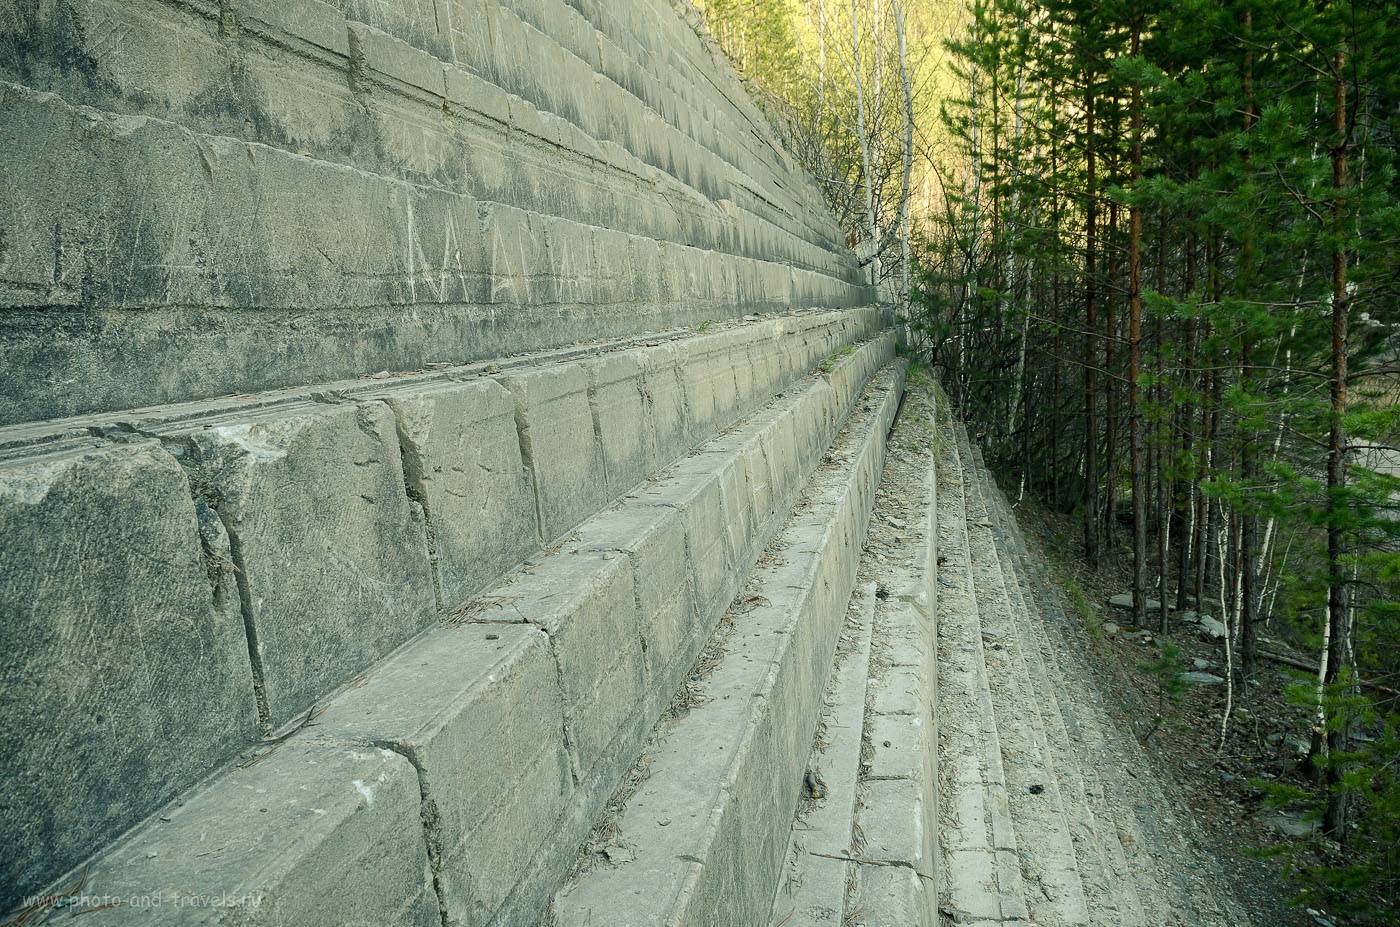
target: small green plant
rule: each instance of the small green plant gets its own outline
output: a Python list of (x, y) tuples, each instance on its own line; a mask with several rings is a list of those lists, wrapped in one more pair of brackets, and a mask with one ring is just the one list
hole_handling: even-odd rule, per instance
[(906, 375), (907, 381), (912, 384), (926, 384), (931, 385), (935, 382), (928, 366), (916, 358), (912, 357), (907, 360)]
[(713, 320), (704, 320), (695, 327), (695, 332), (703, 334), (713, 325)]
[(1098, 638), (1102, 632), (1102, 628), (1096, 612), (1087, 597), (1077, 583), (1072, 578), (1065, 576), (1062, 584), (1071, 604), (1080, 617), (1084, 625), (1091, 637)]
[(826, 356), (817, 366), (817, 371), (824, 374), (830, 372), (836, 365), (842, 357), (847, 356), (855, 352), (855, 345), (846, 345), (835, 349)]
[(1163, 641), (1157, 659), (1139, 662), (1138, 668), (1153, 678), (1157, 685), (1157, 707), (1151, 726), (1142, 738), (1144, 743), (1148, 742), (1163, 723), (1169, 721), (1175, 705), (1179, 703), (1188, 686), (1183, 676), (1185, 667), (1181, 649), (1174, 641)]

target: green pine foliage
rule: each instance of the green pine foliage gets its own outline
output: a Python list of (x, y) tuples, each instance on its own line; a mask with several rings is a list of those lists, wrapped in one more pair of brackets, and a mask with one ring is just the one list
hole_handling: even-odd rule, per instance
[[(911, 184), (905, 182), (901, 66), (907, 63), (914, 81), (915, 299), (900, 308), (915, 357), (936, 369), (951, 399), (984, 437), (990, 457), (1053, 507), (1081, 521), (1085, 556), (1096, 563), (1130, 547), (1140, 597), (1207, 612), (1227, 622), (1237, 694), (1247, 700), (1268, 647), (1285, 644), (1321, 670), (1302, 674), (1295, 696), (1310, 719), (1312, 786), (1276, 796), (1316, 816), (1327, 852), (1297, 856), (1299, 899), (1357, 923), (1396, 923), (1400, 883), (1400, 734), (1400, 305), (1400, 19), (1391, 0), (898, 0), (911, 25), (909, 57), (896, 54), (894, 0), (702, 0), (705, 21), (796, 159), (815, 176), (850, 245), (873, 253), (885, 283), (897, 282)], [(1152, 665), (1161, 717), (1171, 714), (1181, 655), (1165, 651)], [(1160, 627), (1174, 619), (1165, 611), (1134, 616)]]
[[(950, 188), (943, 214), (925, 228), (918, 323), (954, 401), (988, 438), (994, 458), (1061, 511), (1083, 513), (1086, 553), (1142, 517), (1148, 592), (1178, 606), (1224, 613), (1241, 673), (1260, 673), (1257, 636), (1264, 632), (1321, 662), (1329, 643), (1327, 679), (1300, 685), (1298, 698), (1318, 718), (1313, 761), (1321, 788), (1307, 794), (1335, 852), (1297, 874), (1304, 900), (1365, 923), (1393, 922), (1400, 883), (1396, 681), (1400, 679), (1400, 373), (1400, 214), (1396, 129), (1400, 127), (1400, 17), (1382, 0), (1302, 4), (1285, 0), (1094, 2), (1087, 0), (972, 0), (967, 30), (946, 45), (963, 90), (942, 107), (954, 151), (944, 169)], [(1146, 444), (1136, 465), (1127, 440), (1135, 413)], [(1153, 668), (1169, 706), (1167, 654)], [(1333, 389), (1338, 358), (1347, 366), (1340, 403)], [(1337, 352), (1333, 344), (1333, 310), (1347, 325)], [(1130, 507), (1135, 465), (1145, 505)], [(1140, 262), (1139, 302), (1133, 302), (1133, 260)], [(1341, 467), (1328, 471), (1334, 444)]]

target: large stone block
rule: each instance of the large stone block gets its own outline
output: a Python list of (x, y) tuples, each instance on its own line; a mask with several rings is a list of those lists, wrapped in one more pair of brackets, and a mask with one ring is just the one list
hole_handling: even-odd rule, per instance
[[(746, 472), (751, 508), (754, 516), (756, 530), (764, 539), (776, 528), (780, 520), (786, 516), (791, 496), (778, 481), (769, 458), (763, 431), (757, 431), (748, 435), (740, 450), (743, 466)], [(765, 424), (765, 430), (772, 425)]]
[(696, 622), (718, 616), (698, 616), (686, 553), (684, 524), (679, 511), (666, 505), (625, 505), (600, 515), (580, 526), (578, 548), (598, 552), (616, 551), (625, 554), (631, 564), (638, 621), (638, 633), (643, 644), (647, 694), (660, 708), (668, 704), (679, 681), (680, 664), (690, 638), (703, 631)]
[(193, 502), (183, 469), (153, 440), (117, 446), (84, 441), (80, 445), (0, 463), (0, 773), (7, 784), (0, 797), (0, 840), (7, 848), (0, 869), (0, 910), (8, 909), (196, 781), (254, 737), (256, 714), (246, 646), (226, 538), (216, 516)]
[(665, 480), (643, 488), (635, 496), (645, 504), (658, 505), (677, 510), (684, 525), (687, 561), (696, 598), (697, 614), (719, 616), (732, 598), (738, 579), (731, 570), (735, 560), (730, 548), (723, 487), (710, 468), (713, 462), (700, 455), (687, 458), (678, 465)]
[(440, 27), (447, 36), (453, 61), (459, 66), (470, 70), (479, 75), (488, 76), (492, 73), (491, 46), (491, 36), (487, 16), (488, 6), (495, 6), (494, 0), (437, 0)]
[(689, 401), (680, 364), (681, 349), (671, 344), (662, 344), (638, 350), (644, 372), (644, 395), (653, 429), (654, 445), (650, 469), (654, 472), (682, 456), (691, 448), (693, 441)]
[(631, 566), (628, 557), (617, 551), (588, 552), (570, 547), (531, 566), (491, 593), (488, 602), (500, 604), (473, 615), (478, 620), (502, 619), (526, 622), (545, 631), (558, 666), (558, 683), (562, 691), (565, 728), (577, 778), (590, 793), (590, 799), (599, 800), (612, 792), (617, 777), (634, 759), (643, 733), (649, 726), (641, 712), (646, 690)]
[(395, 412), (410, 495), (425, 509), (430, 551), (436, 566), (442, 608), (453, 610), (539, 548), (539, 537), (531, 476), (522, 459), (513, 398), (500, 384), (486, 378), (468, 382), (441, 381), (411, 385), (385, 391), (381, 396)]
[(435, 630), (374, 671), (363, 685), (345, 692), (316, 723), (319, 735), (368, 744), (387, 745), (411, 759), (418, 772), (430, 862), (449, 925), (484, 925), (508, 895), (539, 848), (552, 839), (560, 815), (575, 798), (565, 742), (558, 672), (546, 635), (536, 627), (489, 622)]
[[(370, 0), (331, 0), (343, 11), (346, 18), (372, 27), (414, 48), (423, 50), (442, 60), (450, 61), (452, 57), (452, 35), (438, 19), (439, 0), (400, 0), (391, 4)], [(385, 64), (385, 73), (393, 73), (393, 69)]]
[(78, 903), (86, 903), (83, 921), (95, 924), (213, 925), (337, 927), (378, 927), (385, 924), (440, 927), (441, 919), (429, 871), (420, 804), (420, 782), (411, 762), (383, 747), (296, 741), (280, 745), (261, 759), (233, 769), (211, 785), (144, 827), (92, 865)]
[(655, 461), (653, 424), (645, 398), (642, 366), (634, 352), (615, 352), (582, 362), (588, 378), (590, 403), (595, 417), (604, 465), (608, 498), (616, 498), (644, 481)]
[(741, 397), (743, 408), (747, 410), (760, 406), (785, 387), (789, 379), (783, 369), (783, 357), (780, 344), (783, 334), (781, 323), (777, 322), (759, 323), (758, 328), (741, 348), (748, 354), (744, 362), (751, 371), (752, 390)]
[[(940, 922), (936, 904), (936, 893), (924, 884), (928, 877), (907, 867), (865, 864), (858, 866), (856, 902), (863, 914), (863, 921), (870, 927), (933, 927)], [(994, 918), (989, 919), (987, 923), (1000, 921), (1000, 910)]]
[[(755, 508), (755, 497), (760, 487), (752, 483), (742, 450), (747, 435), (735, 432), (725, 436), (712, 444), (711, 449), (700, 457), (710, 464), (713, 478), (719, 482), (723, 511), (723, 522), (726, 547), (736, 568), (747, 565), (758, 554), (759, 528), (758, 513)], [(754, 474), (762, 480), (767, 474)]]
[[(787, 499), (797, 492), (809, 471), (800, 465), (797, 450), (798, 445), (797, 428), (811, 424), (800, 421), (796, 414), (784, 414), (773, 418), (765, 424), (758, 437), (764, 454), (768, 461), (773, 482), (772, 489), (779, 500)], [(803, 393), (798, 393), (789, 405), (796, 405)]]
[(930, 880), (934, 875), (937, 846), (937, 812), (933, 805), (932, 777), (920, 781), (908, 779), (872, 779), (867, 782), (861, 815), (861, 827), (866, 839), (864, 858), (870, 861), (909, 866)]
[(709, 335), (693, 340), (680, 360), (692, 422), (692, 428), (708, 436), (728, 425), (737, 413), (737, 391), (734, 370), (728, 344), (719, 335)]
[(587, 374), (581, 364), (567, 364), (525, 369), (499, 377), (501, 382), (514, 396), (522, 451), (534, 478), (541, 531), (546, 544), (557, 539), (604, 505), (609, 498), (604, 472), (602, 452), (589, 399)]
[(422, 511), (407, 497), (394, 415), (385, 403), (307, 403), (205, 423), (180, 433), (196, 492), (217, 511), (229, 532), (254, 658), (254, 671), (265, 721), (273, 727), (284, 723), (431, 624), (436, 614)]

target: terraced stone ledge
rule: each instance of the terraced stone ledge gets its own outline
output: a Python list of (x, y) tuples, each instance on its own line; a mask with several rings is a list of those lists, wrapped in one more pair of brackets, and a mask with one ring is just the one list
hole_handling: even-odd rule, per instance
[[(226, 915), (261, 923), (301, 910), (306, 893), (330, 900), (335, 887), (298, 881), (317, 871), (356, 898), (352, 885), (378, 879), (367, 867), (384, 863), (395, 873), (420, 872), (424, 882), (396, 880), (370, 910), (418, 911), (422, 896), (450, 923), (525, 922), (538, 914), (645, 733), (834, 433), (866, 379), (894, 353), (889, 334), (836, 353), (826, 350), (824, 368), (575, 529), (569, 516), (531, 524), (525, 566), (446, 613), (450, 628), (437, 625), (434, 590), (463, 588), (461, 576), (442, 569), (456, 557), (456, 536), (478, 500), (457, 498), (451, 467), (435, 468), (433, 447), (458, 446), (468, 439), (471, 453), (459, 461), (481, 471), (520, 472), (477, 455), (488, 446), (483, 419), (466, 417), (457, 443), (434, 444), (434, 425), (422, 414), (396, 418), (394, 405), (426, 403), (458, 390), (484, 394), (504, 437), (497, 445), (520, 450), (517, 420), (551, 421), (550, 402), (574, 402), (587, 418), (644, 428), (607, 393), (617, 382), (578, 364), (576, 400), (568, 391), (514, 392), (493, 380), (386, 388), (384, 400), (312, 402), (265, 410), (269, 425), (254, 421), (220, 431), (183, 422), (174, 433), (113, 446), (166, 460), (173, 488), (183, 474), (165, 445), (210, 466), (192, 468), (184, 505), (200, 506), (200, 474), (221, 490), (217, 509), (205, 502), (211, 549), (221, 537), (224, 651), (230, 687), (238, 683), (239, 618), (258, 633), (254, 664), (262, 673), (238, 686), (245, 708), (225, 711), (203, 758), (206, 765), (248, 745), (256, 706), (295, 727), (287, 742), (267, 745), (209, 784), (184, 796), (89, 869), (89, 886), (118, 889), (212, 885), (240, 896), (262, 892), (263, 906)], [(402, 467), (398, 481), (355, 482), (337, 471), (333, 487), (353, 511), (375, 512), (377, 502), (395, 493), (409, 542), (374, 536), (363, 545), (374, 554), (344, 576), (309, 569), (306, 603), (326, 595), (340, 608), (330, 629), (344, 628), (355, 648), (316, 689), (317, 652), (304, 635), (317, 615), (286, 592), (297, 584), (259, 585), (280, 564), (258, 559), (301, 538), (304, 558), (357, 524), (333, 507), (318, 536), (307, 532), (325, 514), (296, 507), (333, 478), (300, 461), (318, 462), (342, 439), (363, 442), (348, 477)], [(802, 347), (769, 348), (769, 372), (734, 383), (734, 360), (757, 350), (750, 332), (721, 332), (696, 339), (683, 355), (730, 383), (718, 425), (791, 379), (792, 368), (771, 354), (813, 362), (829, 331)], [(352, 859), (327, 855), (334, 847), (377, 847), (376, 835), (406, 826), (396, 802), (379, 802), (356, 785), (399, 782), (405, 760), (415, 775), (421, 806), (412, 822), (421, 839), (387, 863), (373, 852)], [(541, 455), (577, 453), (561, 409), (557, 427), (532, 427), (528, 446)], [(37, 797), (51, 821), (70, 814), (82, 782), (53, 784)], [(397, 612), (373, 607), (405, 579), (390, 557), (419, 552), (413, 567), (419, 571)], [(206, 700), (224, 695), (206, 676), (172, 664), (164, 686), (199, 689)], [(668, 345), (654, 345), (630, 368), (644, 378), (659, 351), (677, 363), (660, 366), (681, 384), (680, 357)], [(391, 623), (407, 607), (422, 617), (394, 626), (398, 638), (375, 637), (356, 615)], [(607, 507), (607, 474), (616, 472), (601, 453), (595, 507)], [(317, 769), (348, 769), (319, 780), (285, 757), (305, 754)], [(198, 555), (187, 566), (194, 589), (208, 588)], [(540, 524), (568, 536), (542, 553)], [(395, 433), (411, 427), (417, 459), (403, 452)], [(588, 444), (605, 441), (610, 425), (582, 433)], [(709, 394), (703, 372), (684, 400)], [(350, 914), (326, 900), (323, 922)], [(562, 374), (549, 367), (538, 374), (554, 385)], [(239, 846), (261, 847), (256, 857), (240, 855)]]
[(858, 410), (770, 548), (687, 684), (683, 710), (662, 723), (642, 762), (648, 772), (631, 793), (615, 825), (632, 861), (600, 862), (583, 872), (554, 898), (553, 916), (557, 925), (753, 924), (765, 921), (784, 854), (790, 814), (797, 798), (822, 692), (852, 588), (858, 556), (884, 456), (884, 440), (903, 391), (903, 369), (888, 369), (868, 387)]
[(869, 343), (884, 317), (874, 310), (808, 313), (598, 349), (259, 395), (0, 429), (0, 604), (8, 616), (2, 641), (11, 657), (3, 699), (3, 772), (18, 784), (4, 799), (5, 840), (25, 851), (7, 855), (2, 907), (53, 879), (243, 749), (303, 719), (314, 706), (635, 486), (798, 381), (844, 346)]

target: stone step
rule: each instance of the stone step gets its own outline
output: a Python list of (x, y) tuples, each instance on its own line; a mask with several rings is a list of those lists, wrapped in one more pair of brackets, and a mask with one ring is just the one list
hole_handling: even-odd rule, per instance
[(916, 378), (907, 388), (902, 413), (890, 436), (884, 470), (857, 574), (861, 589), (853, 599), (849, 624), (869, 635), (863, 660), (859, 644), (848, 659), (838, 646), (837, 668), (807, 769), (818, 774), (819, 794), (804, 796), (793, 824), (785, 871), (772, 909), (771, 924), (847, 925), (853, 918), (866, 926), (936, 924), (935, 860), (938, 829), (935, 762), (934, 570), (934, 473), (931, 454), (933, 400), (930, 381)]
[(1038, 712), (1047, 755), (1050, 759), (1080, 864), (1079, 868), (1093, 923), (1126, 927), (1144, 924), (1143, 914), (1112, 820), (1096, 815), (1089, 799), (1094, 787), (1085, 783), (1092, 771), (1082, 768), (1079, 750), (1067, 731), (1058, 702), (1063, 680), (1051, 678), (1044, 667), (1035, 633), (1029, 626), (1033, 619), (1021, 577), (1018, 556), (1007, 535), (1004, 500), (981, 461), (981, 455), (975, 451), (979, 490), (990, 514), (1007, 591), (1012, 603), (1012, 625), (1009, 633), (998, 641), (1026, 676), (1031, 690), (1038, 694), (1030, 709)]
[(1012, 643), (1014, 615), (996, 548), (990, 515), (980, 489), (976, 461), (963, 433), (958, 435), (969, 485), (967, 513), (970, 554), (990, 686), (1022, 871), (1026, 884), (1026, 900), (1032, 920), (1046, 927), (1095, 923), (1096, 911), (1092, 909), (1075, 844), (1076, 833), (1056, 778), (1034, 692)]
[(874, 927), (908, 927), (937, 924), (938, 822), (936, 628), (937, 491), (931, 451), (934, 407), (931, 382), (920, 376), (909, 392), (894, 433), (861, 568), (861, 580), (876, 584), (876, 602), (859, 791), (856, 811), (854, 889), (847, 902), (847, 921)]
[[(578, 528), (565, 540), (354, 681), (324, 706), (302, 716), (302, 726), (151, 820), (88, 867), (88, 887), (115, 896), (138, 894), (148, 883), (176, 896), (182, 887), (263, 900), (220, 911), (224, 921), (246, 916), (253, 923), (302, 911), (302, 897), (321, 899), (323, 919), (298, 915), (297, 923), (344, 923), (348, 913), (330, 900), (350, 882), (383, 888), (376, 912), (398, 910), (424, 892), (446, 923), (527, 923), (538, 918), (592, 825), (756, 558), (778, 528), (852, 407), (872, 405), (860, 392), (870, 375), (890, 358), (892, 344), (879, 339), (833, 359), (829, 366)], [(421, 807), (402, 820), (379, 822), (374, 794), (378, 778), (340, 778), (302, 766), (328, 767), (382, 755), (391, 766), (406, 759), (416, 776)], [(381, 882), (369, 856), (347, 865), (334, 848), (361, 845), (378, 827), (409, 828), (420, 837), (411, 846), (427, 867), (405, 858), (383, 861), (393, 871), (426, 873), (429, 885)], [(185, 923), (198, 909), (166, 906), (158, 923)], [(225, 854), (222, 847), (262, 846), (264, 856)], [(94, 923), (124, 916), (115, 908), (93, 913)], [(263, 794), (283, 812), (262, 817)], [(206, 853), (190, 842), (213, 839)]]
[[(756, 119), (709, 88), (738, 81), (666, 4), (645, 0), (613, 3), (610, 20), (648, 19), (651, 44), (664, 34), (676, 40), (653, 50), (592, 24), (566, 0), (408, 4), (323, 3), (318, 0), (238, 0), (233, 6), (116, 4), (74, 14), (72, 30), (53, 17), (10, 17), (0, 22), (0, 41), (27, 50), (25, 61), (0, 62), (0, 97), (7, 115), (0, 167), (11, 181), (0, 194), (4, 213), (29, 217), (6, 241), (13, 258), (0, 267), (0, 304), (44, 309), (65, 323), (45, 353), (17, 332), (0, 341), (5, 369), (25, 372), (0, 385), (0, 423), (170, 401), (492, 356), (790, 307), (855, 305), (873, 298), (810, 178), (755, 132)], [(102, 59), (103, 81), (86, 83), (75, 60)], [(119, 32), (133, 53), (108, 55), (102, 36)], [(230, 54), (246, 68), (236, 88), (225, 81)], [(106, 242), (101, 252), (53, 245), (81, 240)], [(152, 72), (150, 61), (179, 59), (182, 69)], [(50, 52), (66, 36), (68, 55)], [(208, 194), (190, 203), (192, 186)]]
[(1101, 842), (1118, 861), (1116, 873), (1124, 896), (1143, 910), (1143, 923), (1181, 925), (1230, 925), (1250, 923), (1229, 893), (1216, 860), (1200, 848), (1199, 829), (1191, 815), (1178, 813), (1180, 798), (1168, 798), (1136, 740), (1121, 730), (1109, 714), (1083, 656), (1088, 642), (1065, 614), (1062, 599), (1050, 585), (1043, 563), (1031, 553), (1006, 497), (988, 477), (988, 484), (1000, 505), (1009, 545), (1018, 559), (1028, 595), (1024, 640), (1037, 643), (1066, 730), (1071, 734), (1096, 820), (1105, 823), (1100, 829)]
[(553, 919), (560, 926), (650, 924), (758, 924), (767, 920), (782, 867), (792, 815), (800, 794), (823, 691), (847, 611), (861, 544), (883, 462), (885, 435), (897, 409), (903, 383), (903, 366), (896, 363), (875, 379), (783, 529), (766, 550), (743, 592), (686, 678), (686, 682), (597, 831), (614, 835), (600, 853), (588, 857), (554, 898)]
[[(0, 429), (0, 573), (15, 580), (1, 590), (6, 648), (29, 687), (5, 693), (1, 768), (18, 790), (0, 833), (21, 849), (0, 864), (0, 910), (42, 887), (236, 755), (297, 723), (316, 705), (498, 583), (520, 564), (720, 433), (744, 433), (744, 416), (790, 423), (793, 398), (811, 393), (811, 427), (789, 430), (809, 457), (828, 442), (861, 382), (893, 354), (893, 336), (879, 334), (880, 311), (870, 310), (792, 315), (661, 338), (505, 361), (497, 368), (472, 366)], [(48, 581), (55, 564), (80, 563), (64, 584)]]
[(1024, 923), (1029, 917), (1018, 855), (1018, 839), (1013, 827), (999, 734), (990, 691), (968, 541), (967, 502), (972, 476), (961, 456), (951, 411), (944, 402), (939, 408), (934, 446), (937, 481), (937, 632), (939, 832), (941, 863), (939, 870), (939, 910), (955, 924)]
[(848, 894), (855, 875), (855, 813), (859, 781), (876, 592), (875, 583), (865, 583), (852, 598), (840, 638), (802, 788), (770, 920), (772, 927), (796, 922), (815, 927), (844, 927)]

